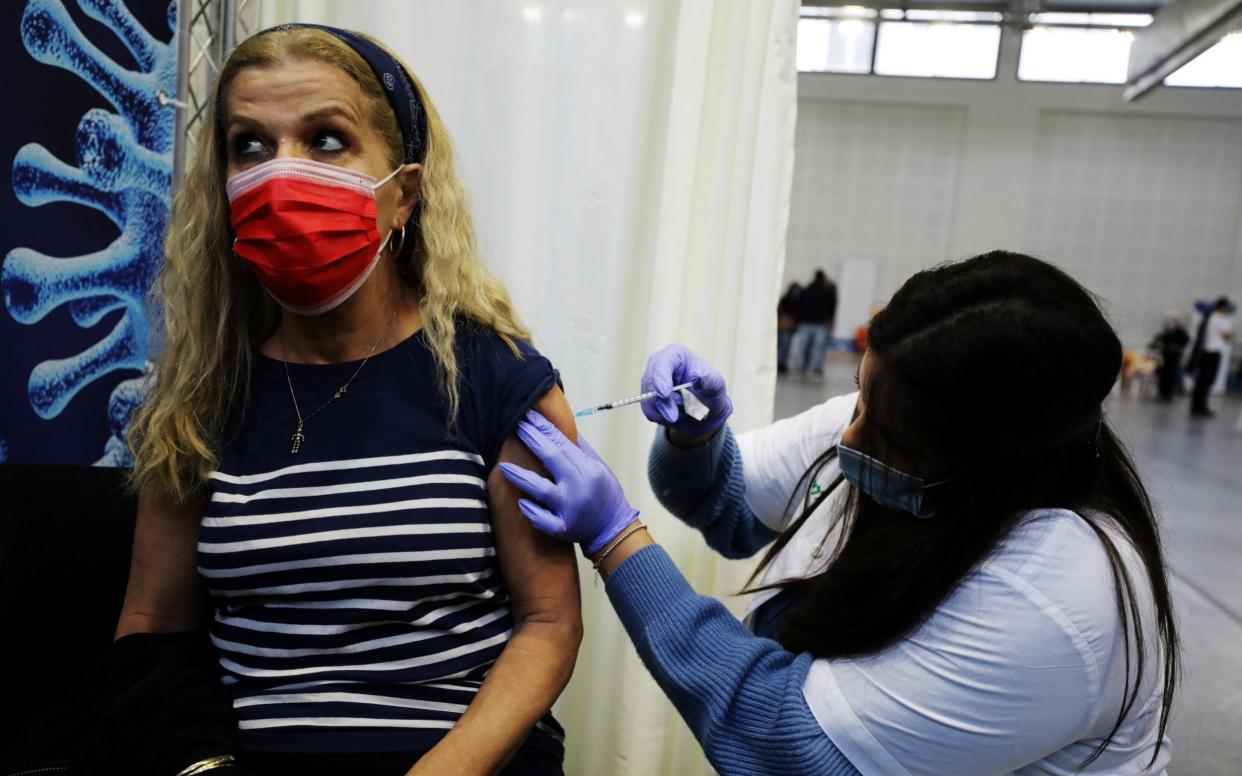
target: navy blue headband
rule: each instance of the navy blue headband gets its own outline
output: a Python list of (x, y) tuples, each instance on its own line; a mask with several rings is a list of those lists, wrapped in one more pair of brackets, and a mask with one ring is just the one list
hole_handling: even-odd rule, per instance
[(366, 61), (380, 84), (395, 114), (405, 145), (404, 163), (423, 162), (426, 150), (426, 113), (411, 78), (398, 61), (380, 46), (354, 32), (329, 26), (313, 24), (290, 23), (276, 26), (259, 32), (256, 36), (278, 31), (305, 28), (316, 29), (326, 32), (348, 46)]

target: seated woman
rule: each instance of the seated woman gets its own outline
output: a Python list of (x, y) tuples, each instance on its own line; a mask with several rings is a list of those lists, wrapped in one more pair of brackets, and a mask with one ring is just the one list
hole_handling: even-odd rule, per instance
[[(131, 425), (139, 512), (130, 582), (116, 634), (188, 631), (207, 624), (238, 721), (243, 765), (256, 773), (291, 772), (309, 764), (341, 773), (561, 773), (563, 733), (548, 711), (570, 677), (582, 633), (573, 549), (535, 531), (517, 509), (517, 492), (496, 470), (497, 462), (537, 463), (512, 436), (519, 419), (534, 406), (572, 434), (572, 418), (550, 363), (532, 348), (503, 288), (480, 263), (448, 136), (423, 88), (387, 50), (368, 37), (333, 29), (289, 24), (243, 41), (221, 69), (215, 103), (176, 201), (157, 296), (163, 314), (163, 340), (151, 393)], [(198, 604), (201, 589), (211, 596), (209, 624)]]

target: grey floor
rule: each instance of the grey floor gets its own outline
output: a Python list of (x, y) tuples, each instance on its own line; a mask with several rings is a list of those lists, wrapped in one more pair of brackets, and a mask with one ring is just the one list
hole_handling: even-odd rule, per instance
[[(1185, 398), (1170, 407), (1132, 396), (1115, 396), (1109, 402), (1109, 418), (1131, 449), (1162, 518), (1183, 647), (1183, 675), (1170, 732), (1174, 755), (1169, 774), (1193, 776), (1242, 775), (1242, 443), (1242, 431), (1238, 427), (1242, 401), (1216, 398), (1213, 403), (1219, 417), (1210, 421), (1191, 421)], [(790, 417), (834, 395), (852, 391), (856, 361), (850, 357), (830, 359), (823, 382), (786, 378), (777, 381), (775, 418)]]

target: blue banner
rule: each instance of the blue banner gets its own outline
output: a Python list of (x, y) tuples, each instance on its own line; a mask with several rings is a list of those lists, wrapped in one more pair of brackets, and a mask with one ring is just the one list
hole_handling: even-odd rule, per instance
[(176, 95), (175, 5), (163, 0), (80, 0), (70, 5), (57, 0), (0, 3), (0, 58), (10, 94), (8, 119), (0, 130), (0, 200), (3, 309), (0, 323), (0, 460), (33, 463), (127, 465), (130, 459), (123, 440), (128, 417), (141, 398), (143, 378), (151, 355), (149, 337), (152, 313), (146, 296), (160, 264), (170, 202), (175, 113), (161, 97)]

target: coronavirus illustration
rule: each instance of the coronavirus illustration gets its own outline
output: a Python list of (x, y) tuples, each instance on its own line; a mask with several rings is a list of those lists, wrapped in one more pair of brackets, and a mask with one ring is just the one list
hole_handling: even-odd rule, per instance
[[(19, 149), (12, 166), (12, 186), (19, 201), (30, 208), (55, 202), (76, 204), (102, 212), (116, 225), (120, 234), (109, 244), (83, 256), (53, 257), (39, 251), (37, 246), (17, 246), (6, 255), (0, 280), (7, 312), (20, 324), (36, 325), (52, 311), (66, 305), (75, 324), (89, 330), (111, 313), (122, 310), (111, 330), (82, 352), (38, 363), (28, 378), (30, 407), (43, 419), (54, 419), (85, 386), (119, 370), (146, 372), (151, 318), (146, 296), (159, 266), (170, 205), (175, 116), (165, 97), (176, 94), (176, 39), (163, 44), (141, 25), (121, 0), (77, 0), (82, 11), (114, 34), (132, 55), (138, 69), (132, 70), (108, 58), (78, 27), (60, 0), (30, 0), (23, 11), (20, 33), (27, 52), (39, 62), (68, 70), (93, 87), (115, 110), (91, 109), (77, 119), (76, 166), (60, 159), (42, 145), (32, 142)], [(110, 435), (97, 464), (127, 465), (129, 456), (123, 440), (129, 416), (142, 397), (143, 375), (119, 382), (105, 407)], [(167, 22), (175, 34), (176, 3), (169, 4)]]

